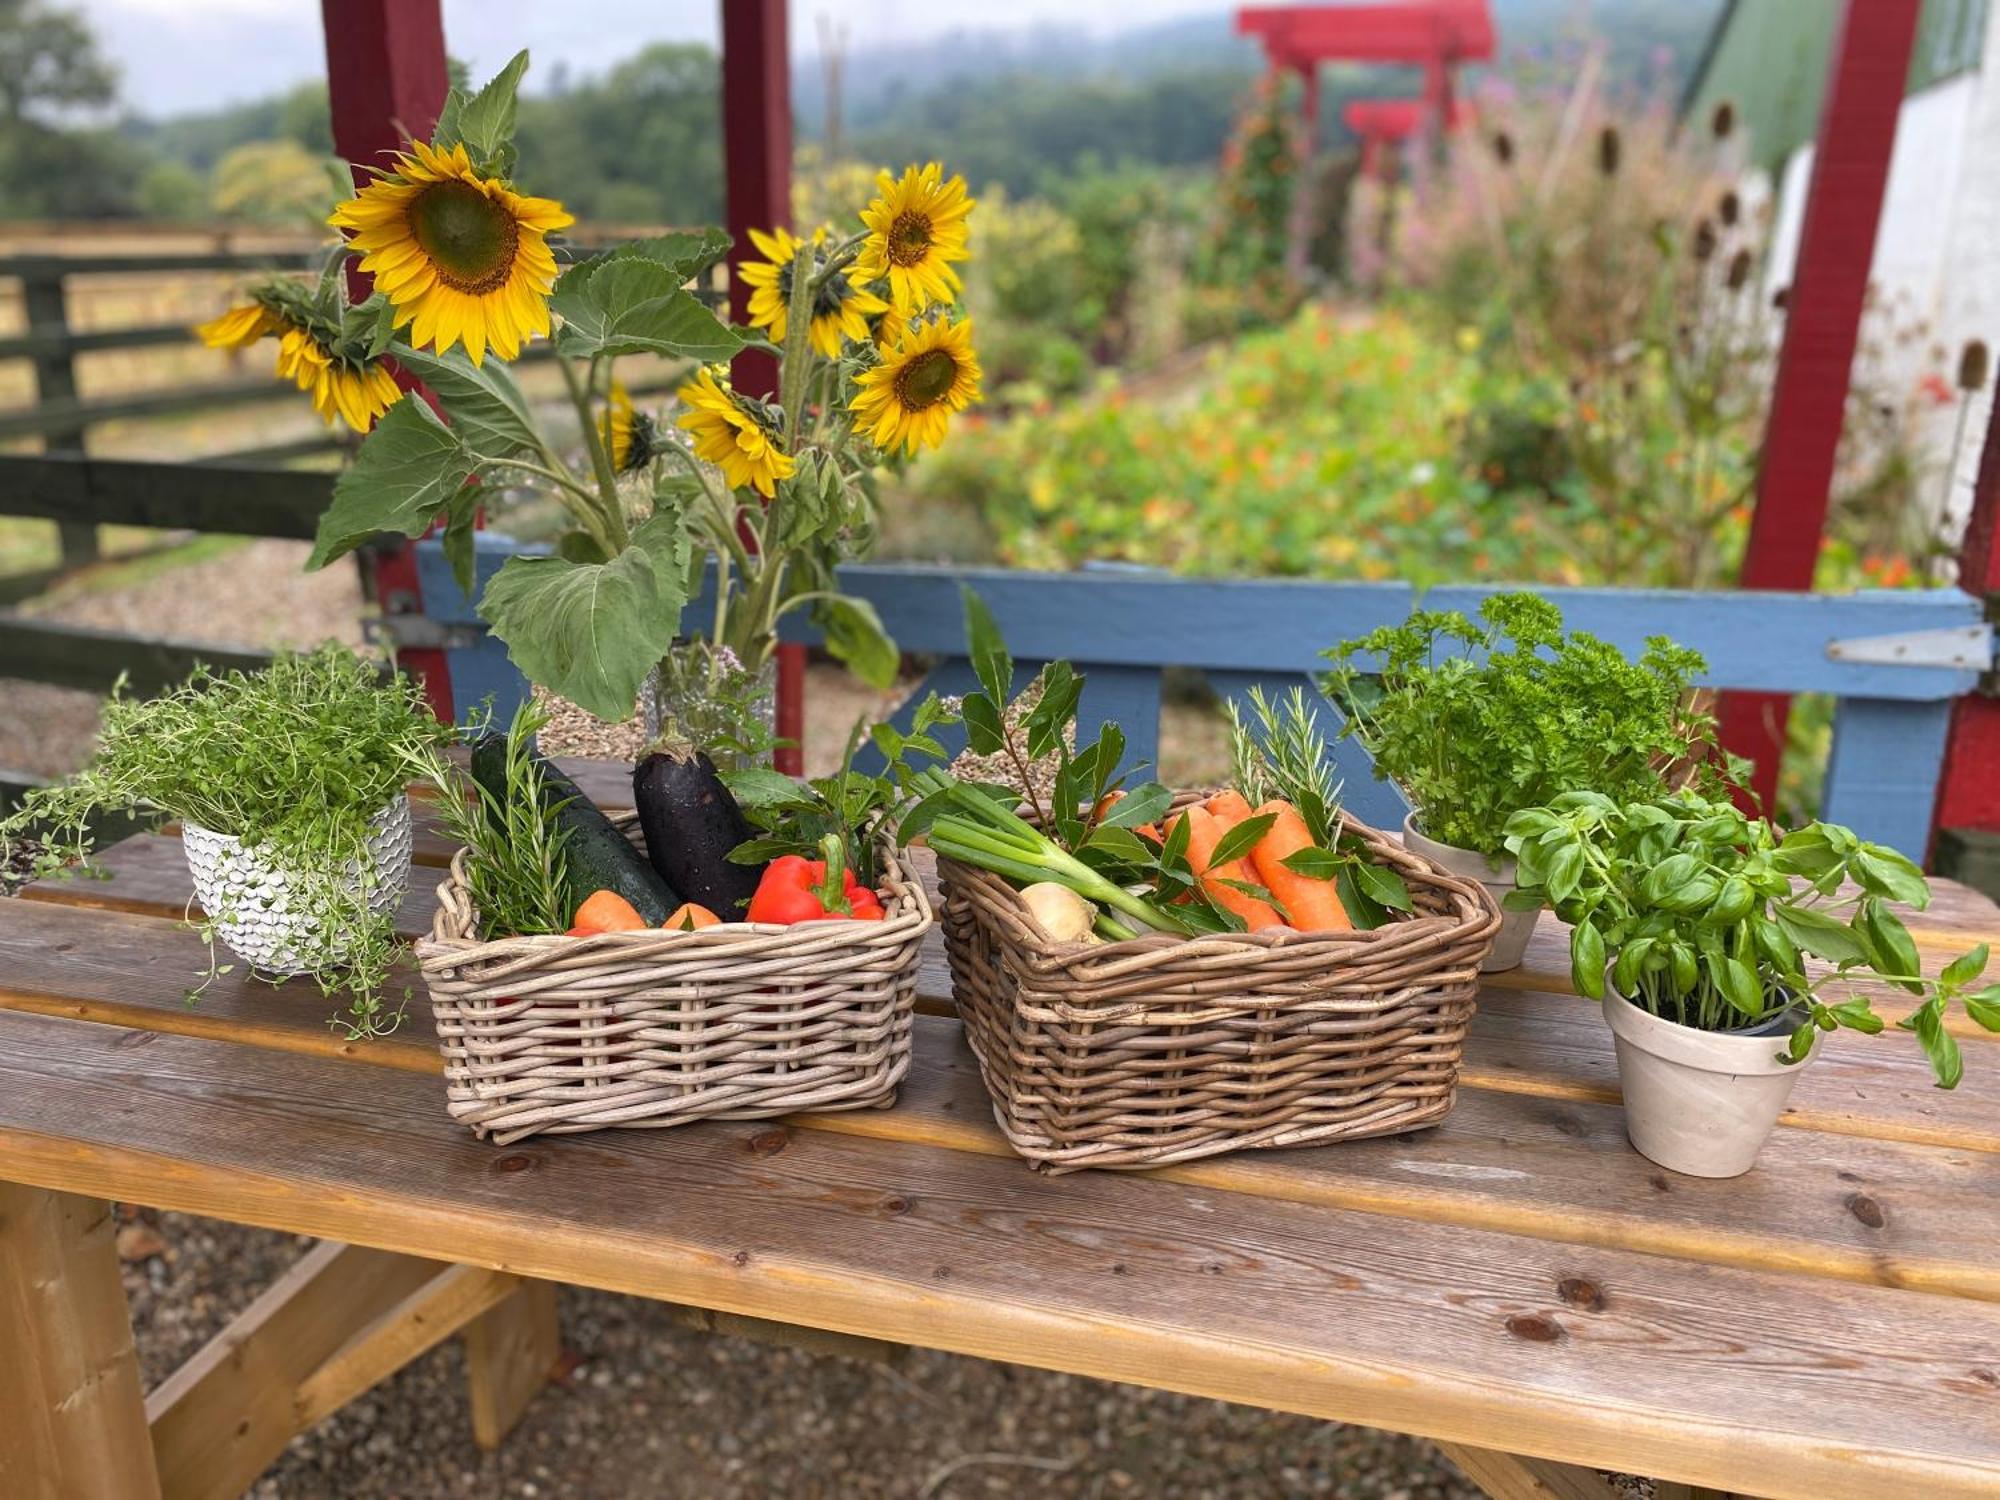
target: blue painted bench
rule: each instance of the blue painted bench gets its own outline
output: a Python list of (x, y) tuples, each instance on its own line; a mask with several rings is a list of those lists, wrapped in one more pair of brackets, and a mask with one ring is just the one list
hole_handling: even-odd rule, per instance
[[(1156, 757), (1162, 668), (1194, 668), (1223, 696), (1312, 682), (1324, 647), (1405, 618), (1421, 597), (1411, 584), (1259, 580), (1191, 580), (1117, 568), (1060, 574), (900, 565), (857, 565), (842, 571), (844, 587), (871, 600), (904, 652), (938, 658), (920, 692), (961, 693), (974, 683), (964, 652), (960, 583), (972, 586), (987, 600), (1022, 668), (1065, 657), (1088, 677), (1078, 727), (1088, 735), (1105, 718), (1122, 723), (1134, 762)], [(1664, 634), (1703, 653), (1710, 667), (1704, 684), (1717, 688), (1831, 694), (1838, 703), (1820, 814), (1920, 859), (1926, 849), (1952, 700), (1974, 689), (1994, 660), (1994, 639), (1978, 601), (1958, 590), (1878, 591), (1850, 595), (1547, 588), (1571, 627), (1589, 630), (1636, 654), (1649, 634)], [(434, 541), (418, 548), (426, 614), (460, 638), (446, 653), (456, 702), (468, 706), (489, 695), (507, 713), (524, 687), (498, 643), (482, 636), (470, 600), (455, 586)], [(1406, 805), (1395, 786), (1375, 780), (1365, 754), (1345, 740), (1338, 747), (1349, 807), (1369, 822), (1398, 827)], [(1505, 585), (1436, 587), (1420, 594), (1425, 607), (1468, 610)], [(478, 543), (480, 585), (517, 546), (484, 533)], [(691, 626), (707, 616), (698, 601), (686, 616)]]

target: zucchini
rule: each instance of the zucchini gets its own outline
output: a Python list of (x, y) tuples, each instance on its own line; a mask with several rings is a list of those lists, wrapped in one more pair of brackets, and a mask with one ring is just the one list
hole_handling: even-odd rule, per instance
[(670, 884), (726, 921), (741, 920), (762, 876), (762, 866), (730, 863), (729, 852), (754, 837), (754, 832), (708, 756), (699, 750), (652, 753), (635, 766), (633, 785), (635, 801), (653, 868)]
[[(683, 899), (637, 849), (571, 779), (538, 753), (531, 758), (539, 775), (541, 799), (568, 834), (563, 850), (570, 886), (570, 912), (597, 889), (610, 890), (626, 899), (650, 926), (660, 926)], [(504, 735), (489, 733), (476, 741), (471, 754), (471, 775), (498, 802), (508, 796)]]

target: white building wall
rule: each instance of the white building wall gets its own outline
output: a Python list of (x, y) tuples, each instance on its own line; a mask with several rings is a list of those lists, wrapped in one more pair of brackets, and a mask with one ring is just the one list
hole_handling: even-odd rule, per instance
[[(1915, 404), (1921, 441), (1937, 472), (1923, 492), (1944, 533), (1955, 541), (1963, 526), (1993, 388), (1992, 379), (1962, 414), (1958, 401), (1941, 407), (1916, 394), (1916, 384), (1928, 369), (1954, 380), (1960, 348), (1975, 337), (2000, 351), (2000, 155), (1990, 145), (2000, 141), (2000, 4), (1989, 8), (1984, 67), (1909, 97), (1902, 109), (1871, 273), (1880, 308), (1863, 330), (1879, 345), (1874, 377), (1890, 396)], [(1809, 145), (1791, 156), (1782, 174), (1766, 283), (1770, 291), (1792, 283), (1814, 151)], [(1906, 336), (1899, 344), (1884, 340), (1889, 330)]]

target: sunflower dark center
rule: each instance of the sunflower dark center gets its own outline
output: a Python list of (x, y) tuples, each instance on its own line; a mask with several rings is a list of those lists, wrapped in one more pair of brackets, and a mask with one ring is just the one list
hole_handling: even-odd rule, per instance
[[(849, 298), (853, 295), (851, 284), (843, 273), (835, 272), (814, 292), (812, 314), (816, 318), (838, 313)], [(801, 257), (796, 255), (778, 270), (777, 289), (784, 304), (789, 307), (794, 287), (794, 271), (799, 266)]]
[(893, 221), (887, 236), (887, 257), (891, 264), (902, 267), (909, 267), (922, 261), (930, 249), (933, 239), (933, 225), (928, 215), (906, 210)]
[(958, 366), (952, 355), (943, 349), (932, 349), (914, 357), (898, 371), (894, 383), (899, 404), (910, 410), (924, 410), (944, 400), (955, 382)]
[(461, 292), (478, 294), (494, 291), (506, 284), (518, 249), (519, 228), (506, 209), (471, 184), (449, 180), (428, 187), (412, 200), (408, 215), (411, 231), (443, 284)]

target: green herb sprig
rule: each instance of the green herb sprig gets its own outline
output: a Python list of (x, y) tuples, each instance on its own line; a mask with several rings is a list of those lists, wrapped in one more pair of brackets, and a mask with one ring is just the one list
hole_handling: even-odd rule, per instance
[(1667, 789), (1667, 772), (1680, 766), (1713, 784), (1729, 773), (1714, 764), (1714, 721), (1691, 700), (1692, 682), (1707, 666), (1700, 654), (1654, 635), (1635, 664), (1613, 645), (1585, 632), (1564, 633), (1559, 608), (1534, 593), (1509, 591), (1482, 600), (1477, 622), (1458, 612), (1425, 611), (1323, 653), (1333, 664), (1325, 688), (1348, 717), (1344, 730), (1371, 752), (1377, 776), (1397, 782), (1413, 802), (1422, 833), (1448, 844), (1498, 857), (1509, 815), (1581, 788), (1598, 791), (1616, 803), (1643, 800)]
[[(1801, 1015), (1783, 1054), (1793, 1062), (1808, 1055), (1814, 1033), (1844, 1026), (1873, 1035), (1885, 1025), (1855, 981), (1870, 975), (1924, 999), (1899, 1025), (1916, 1033), (1942, 1088), (1955, 1087), (1964, 1069), (1958, 1045), (1943, 1023), (1946, 1008), (1956, 1000), (1984, 1028), (2000, 1033), (2000, 984), (1973, 989), (1989, 958), (1984, 943), (1949, 963), (1937, 979), (1923, 976), (1916, 946), (1891, 902), (1924, 909), (1931, 893), (1920, 870), (1896, 850), (1862, 840), (1846, 827), (1817, 822), (1779, 837), (1765, 820), (1747, 817), (1729, 802), (1687, 790), (1627, 804), (1583, 790), (1511, 816), (1505, 846), (1518, 860), (1521, 884), (1509, 906), (1548, 905), (1571, 926), (1572, 983), (1582, 995), (1602, 999), (1607, 979), (1629, 1001), (1668, 1021), (1712, 1032), (1753, 1027), (1796, 1011)], [(1833, 966), (1809, 972), (1807, 954)]]
[(1340, 819), (1342, 782), (1337, 778), (1317, 714), (1298, 686), (1274, 703), (1254, 684), (1247, 694), (1249, 716), (1236, 699), (1228, 701), (1232, 769), (1237, 789), (1255, 807), (1277, 798), (1288, 802), (1298, 811), (1314, 844), (1285, 858), (1286, 867), (1309, 878), (1333, 879), (1344, 909), (1358, 929), (1374, 929), (1390, 919), (1390, 912), (1414, 910), (1407, 886), (1398, 872), (1369, 860), (1363, 840), (1344, 829)]
[[(435, 720), (414, 683), (383, 680), (374, 664), (332, 642), (308, 654), (282, 654), (261, 671), (218, 674), (199, 666), (187, 681), (157, 698), (138, 700), (116, 688), (105, 708), (93, 758), (65, 782), (32, 792), (0, 827), (0, 850), (38, 837), (37, 876), (67, 873), (92, 853), (91, 819), (100, 811), (139, 814), (195, 824), (264, 850), (288, 874), (293, 909), (305, 923), (350, 936), (340, 964), (312, 974), (324, 992), (350, 1001), (328, 1024), (351, 1039), (387, 1034), (399, 1024), (402, 1009), (385, 1006), (382, 992), (398, 952), (393, 914), (370, 911), (376, 878), (367, 845), (372, 819), (404, 791), (411, 763), (451, 740), (454, 731)], [(209, 913), (198, 926), (210, 948), (210, 968), (189, 998), (235, 966), (216, 962), (217, 921), (229, 913)]]
[(545, 798), (543, 772), (535, 754), (535, 738), (548, 721), (547, 714), (526, 700), (517, 707), (506, 732), (504, 751), (504, 795), (496, 795), (433, 747), (425, 747), (409, 766), (411, 777), (428, 781), (441, 789), (436, 811), (449, 836), (466, 850), (465, 874), (483, 937), (565, 933), (577, 900), (567, 863), (568, 830), (558, 816), (568, 800)]

